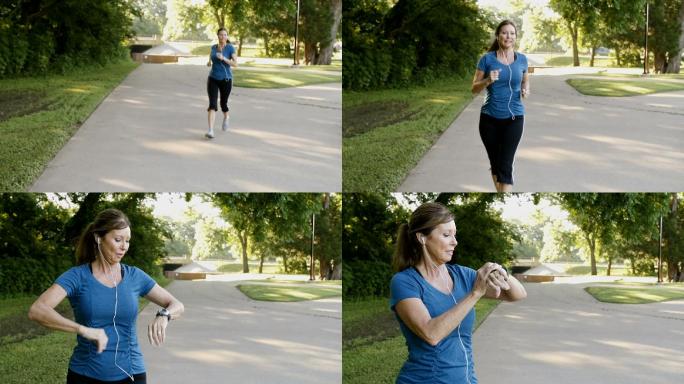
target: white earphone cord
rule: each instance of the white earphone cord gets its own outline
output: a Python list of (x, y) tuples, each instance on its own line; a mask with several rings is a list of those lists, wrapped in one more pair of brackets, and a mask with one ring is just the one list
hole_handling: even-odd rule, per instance
[[(466, 363), (465, 370), (466, 377), (468, 384), (471, 384), (470, 377), (470, 371), (469, 367), (470, 365), (468, 355), (465, 346), (461, 337), (460, 326), (460, 322), (457, 328), (457, 333), (464, 355)], [(449, 286), (447, 277), (442, 270), (438, 270), (443, 279), (446, 285), (447, 290)], [(453, 294), (453, 287), (449, 292), (449, 293), (453, 300), (455, 305), (457, 305), (457, 301)], [(433, 265), (433, 268), (437, 269), (439, 268), (428, 256), (428, 258)]]
[(508, 105), (509, 112), (511, 113), (512, 119), (513, 120), (515, 120), (515, 116), (512, 111), (511, 108), (512, 94), (513, 96), (512, 85), (511, 86), (512, 78), (512, 71), (509, 63), (507, 54), (506, 54), (502, 52), (504, 57), (505, 57), (507, 68), (508, 66), (509, 72), (509, 87), (510, 93)]
[(135, 381), (134, 377), (117, 364), (117, 360), (118, 350), (120, 337), (116, 325), (116, 318), (118, 306), (118, 285), (111, 270), (111, 265), (103, 256), (98, 243), (98, 250), (103, 260), (107, 263), (108, 267), (108, 276), (114, 286), (115, 290), (115, 304), (113, 318), (113, 325), (117, 339), (115, 350), (114, 364), (118, 368), (128, 376), (133, 382)]

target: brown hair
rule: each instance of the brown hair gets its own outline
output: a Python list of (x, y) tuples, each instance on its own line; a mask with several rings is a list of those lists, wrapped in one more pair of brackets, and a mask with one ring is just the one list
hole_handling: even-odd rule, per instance
[(404, 223), (400, 225), (393, 260), (393, 265), (396, 271), (401, 271), (405, 269), (418, 264), (422, 258), (422, 248), (417, 238), (416, 233), (421, 233), (427, 236), (437, 225), (450, 222), (455, 219), (449, 209), (441, 203), (431, 202), (422, 204), (412, 214), (408, 224)]
[(217, 34), (216, 32), (217, 36), (221, 31), (225, 31), (228, 35), (227, 29), (223, 27), (221, 27), (217, 30)]
[(517, 36), (517, 29), (514, 23), (510, 20), (503, 20), (497, 27), (495, 33), (494, 40), (488, 51), (498, 51), (499, 47), (498, 36), (500, 32), (501, 28), (502, 28), (506, 25), (512, 25), (515, 30)]
[(105, 209), (98, 214), (93, 222), (88, 225), (82, 233), (78, 241), (76, 250), (77, 262), (78, 265), (89, 263), (95, 261), (97, 254), (97, 243), (95, 239), (95, 234), (102, 238), (110, 231), (130, 227), (130, 221), (124, 213), (116, 209)]

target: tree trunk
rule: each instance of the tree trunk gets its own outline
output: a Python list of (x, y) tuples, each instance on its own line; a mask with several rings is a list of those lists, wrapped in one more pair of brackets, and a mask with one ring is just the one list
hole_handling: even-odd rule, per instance
[(568, 25), (572, 39), (573, 57), (573, 66), (580, 66), (580, 64), (578, 52), (578, 29), (577, 25), (572, 23), (573, 22), (568, 22)]
[(240, 35), (238, 39), (238, 45), (237, 56), (240, 57), (242, 56), (242, 50), (244, 38), (244, 36)]
[(612, 256), (609, 256), (608, 258), (607, 275), (607, 276), (611, 276), (612, 258)]
[(331, 280), (341, 280), (342, 278), (342, 265), (343, 264), (339, 263), (334, 266), (333, 271), (331, 278)]
[(264, 36), (263, 39), (264, 43), (265, 57), (271, 57), (270, 53), (269, 40), (268, 36)]
[(315, 64), (318, 56), (318, 49), (317, 44), (313, 43), (305, 42), (305, 65), (308, 65)]
[(243, 273), (249, 273), (249, 267), (247, 255), (247, 250), (248, 242), (247, 235), (244, 231), (242, 232), (238, 232), (238, 237), (241, 245), (242, 251), (243, 269)]
[(319, 277), (320, 280), (324, 280), (329, 279), (331, 268), (330, 262), (322, 259), (319, 259), (320, 266)]
[(621, 58), (620, 49), (619, 47), (615, 47), (616, 63), (617, 67), (621, 67)]
[(684, 3), (682, 1), (679, 14), (680, 26), (680, 32), (681, 30), (679, 41), (679, 49), (675, 57), (671, 59), (667, 68), (666, 73), (680, 73), (681, 58), (684, 51)]
[(260, 259), (258, 273), (261, 274), (263, 273), (263, 271), (264, 255), (263, 252), (260, 256)]
[(330, 65), (332, 60), (333, 50), (335, 43), (339, 26), (341, 21), (342, 9), (342, 0), (331, 0), (331, 8), (333, 16), (333, 22), (331, 26), (328, 44), (321, 48), (321, 51), (318, 59), (316, 63), (318, 65)]
[(591, 52), (590, 67), (594, 67), (595, 56), (596, 52), (596, 47), (593, 47), (592, 45)]
[(654, 50), (654, 72), (657, 73), (663, 73), (667, 65), (666, 55), (665, 52), (659, 52), (661, 51), (655, 52)]
[(587, 241), (589, 245), (590, 251), (591, 274), (593, 276), (597, 275), (596, 258), (595, 252), (596, 248), (596, 239), (593, 237), (588, 235), (587, 237)]
[(287, 264), (288, 258), (286, 254), (283, 254), (283, 267), (285, 274), (287, 274), (289, 273), (288, 266), (288, 262)]

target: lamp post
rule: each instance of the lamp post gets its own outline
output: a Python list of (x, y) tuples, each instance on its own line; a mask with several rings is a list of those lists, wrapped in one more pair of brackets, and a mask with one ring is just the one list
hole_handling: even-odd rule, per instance
[(297, 0), (297, 10), (296, 17), (295, 34), (294, 55), (294, 61), (293, 65), (298, 67), (299, 63), (299, 37), (298, 37), (300, 10), (300, 0)]
[(310, 281), (316, 280), (315, 279), (315, 262), (314, 253), (315, 231), (315, 214), (316, 213), (312, 214), (312, 230), (311, 247), (310, 268)]
[(643, 75), (647, 75), (649, 74), (648, 67), (648, 46), (647, 42), (648, 36), (649, 14), (649, 5), (647, 1), (646, 4), (646, 14), (645, 23), (644, 44), (644, 70)]

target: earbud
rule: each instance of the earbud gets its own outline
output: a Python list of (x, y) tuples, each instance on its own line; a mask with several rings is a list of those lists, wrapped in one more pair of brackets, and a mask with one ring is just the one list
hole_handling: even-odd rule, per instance
[(99, 245), (101, 241), (100, 238), (101, 237), (95, 236), (96, 243)]

